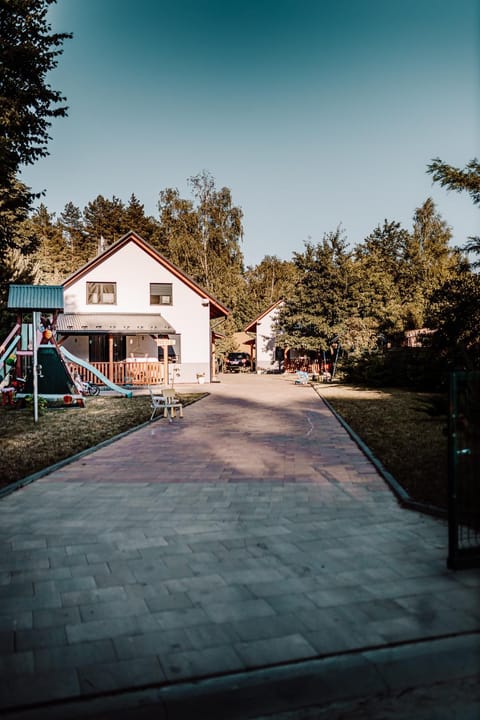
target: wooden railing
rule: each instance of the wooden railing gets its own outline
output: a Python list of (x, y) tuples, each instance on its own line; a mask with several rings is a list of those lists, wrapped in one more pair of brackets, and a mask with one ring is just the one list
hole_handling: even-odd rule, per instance
[(300, 358), (293, 360), (286, 360), (284, 364), (284, 368), (286, 372), (292, 372), (302, 371), (314, 374), (319, 374), (323, 369), (324, 363), (315, 360), (305, 359), (301, 359)]
[[(135, 386), (163, 384), (164, 367), (162, 362), (135, 362), (123, 361), (121, 362), (95, 362), (89, 363), (94, 367), (112, 382), (118, 385), (131, 385)], [(99, 382), (98, 378), (90, 371), (73, 363), (69, 363), (77, 370), (77, 368), (84, 381), (95, 383)]]

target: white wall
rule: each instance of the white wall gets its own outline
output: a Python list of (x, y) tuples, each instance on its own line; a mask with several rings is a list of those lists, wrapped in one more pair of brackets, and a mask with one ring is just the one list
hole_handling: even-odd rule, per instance
[(275, 307), (271, 312), (264, 316), (261, 320), (257, 322), (256, 329), (256, 365), (257, 369), (269, 370), (278, 369), (275, 360), (276, 341), (274, 324), (278, 313), (278, 307)]
[[(160, 314), (181, 336), (181, 361), (179, 382), (195, 382), (197, 372), (205, 372), (208, 379), (210, 371), (210, 341), (209, 308), (201, 296), (152, 257), (131, 241), (96, 266), (66, 289), (64, 295), (65, 313), (125, 313)], [(115, 305), (87, 305), (86, 300), (87, 296), (86, 287), (87, 282), (117, 282), (117, 301)], [(150, 283), (172, 283), (173, 305), (150, 305)]]

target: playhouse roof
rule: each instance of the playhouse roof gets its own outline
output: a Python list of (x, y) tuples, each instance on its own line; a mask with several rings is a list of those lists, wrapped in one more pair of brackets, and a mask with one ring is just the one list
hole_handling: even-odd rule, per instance
[(22, 310), (45, 311), (59, 311), (63, 310), (64, 304), (64, 295), (63, 286), (43, 285), (28, 285), (12, 284), (9, 288), (9, 293), (7, 306), (11, 309)]

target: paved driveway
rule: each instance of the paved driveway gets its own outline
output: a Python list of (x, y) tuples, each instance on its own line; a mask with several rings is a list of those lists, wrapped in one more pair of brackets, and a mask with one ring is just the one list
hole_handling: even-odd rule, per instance
[[(0, 708), (45, 707), (46, 717), (54, 717), (54, 701), (102, 697), (155, 688), (177, 688), (194, 679), (225, 677), (241, 678), (302, 662), (331, 662), (356, 657), (356, 691), (395, 687), (395, 666), (402, 667), (401, 648), (412, 642), (414, 649), (403, 665), (411, 675), (415, 659), (441, 639), (474, 638), (480, 624), (479, 571), (453, 572), (446, 570), (447, 532), (444, 522), (400, 508), (390, 490), (311, 387), (294, 386), (292, 379), (279, 376), (233, 375), (207, 388), (212, 395), (186, 409), (184, 419), (171, 422), (161, 419), (0, 500)], [(470, 654), (468, 662), (436, 671), (469, 675), (477, 656)], [(329, 683), (336, 698), (355, 691), (346, 681)], [(466, 652), (450, 645), (445, 657)], [(384, 653), (381, 666), (370, 653)], [(81, 710), (69, 707), (69, 718)]]

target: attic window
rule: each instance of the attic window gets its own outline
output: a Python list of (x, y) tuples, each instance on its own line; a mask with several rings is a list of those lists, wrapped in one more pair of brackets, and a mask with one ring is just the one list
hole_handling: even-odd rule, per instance
[(150, 305), (172, 305), (172, 283), (150, 283)]
[(116, 283), (87, 282), (87, 304), (116, 304)]

